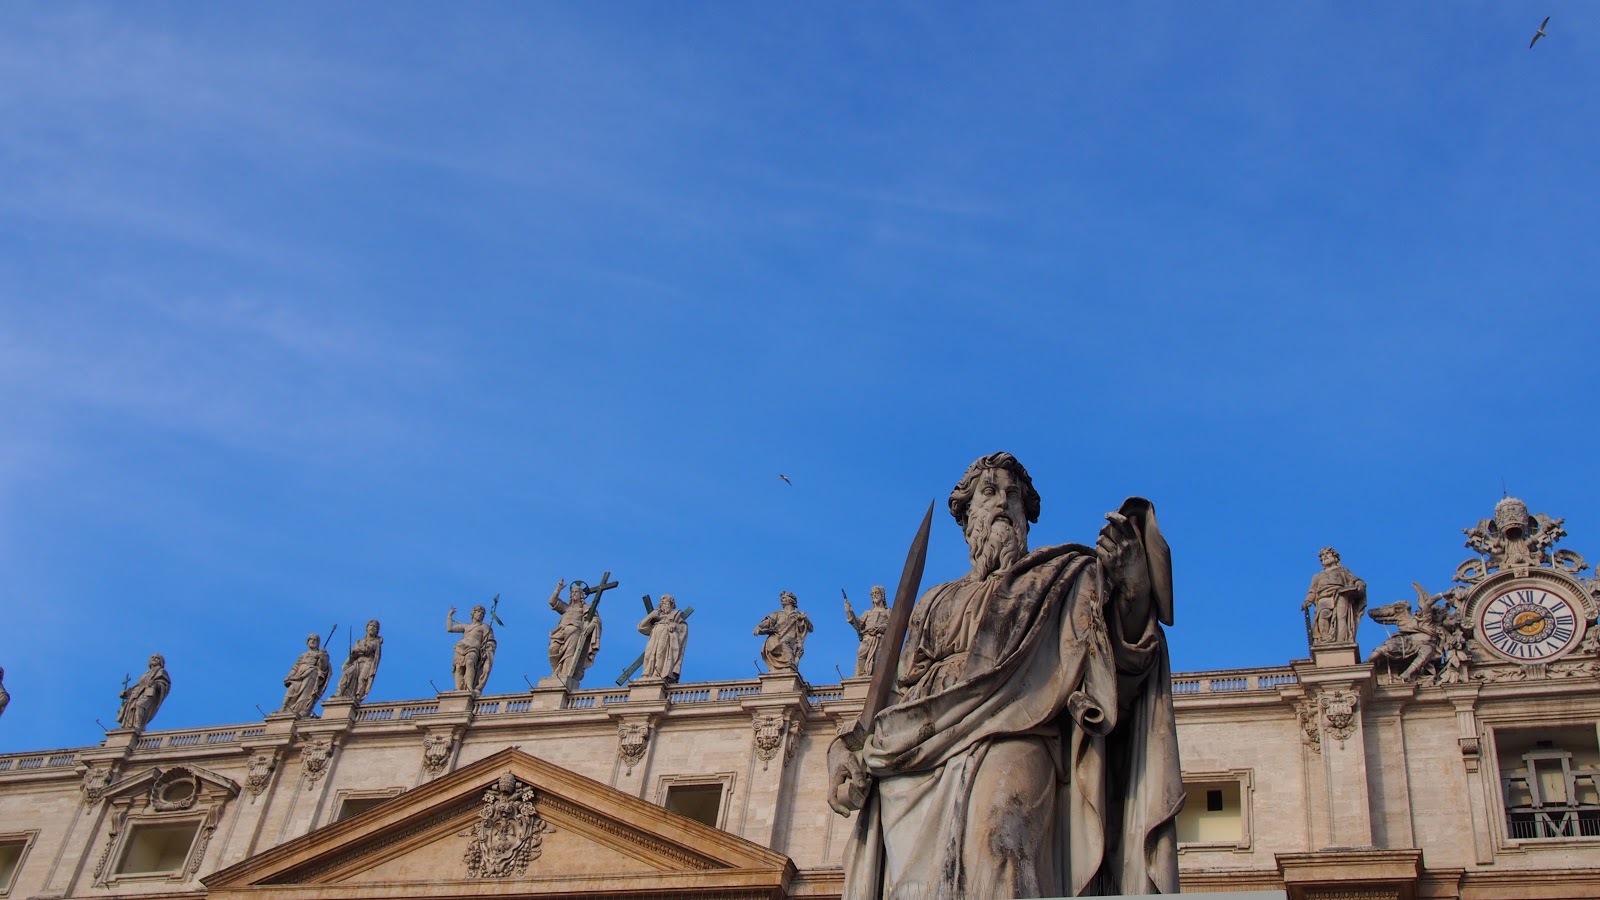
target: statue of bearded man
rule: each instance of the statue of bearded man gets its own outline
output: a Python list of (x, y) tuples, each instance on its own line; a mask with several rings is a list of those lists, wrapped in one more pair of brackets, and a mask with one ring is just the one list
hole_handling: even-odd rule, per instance
[(877, 715), (861, 750), (851, 752), (841, 738), (830, 748), (831, 806), (842, 815), (860, 809), (846, 851), (845, 899), (1023, 897), (1171, 893), (1179, 889), (1175, 819), (1183, 800), (1164, 624), (1172, 623), (1171, 559), (1149, 501), (1132, 497), (1108, 518), (1095, 547), (1067, 544), (1028, 551), (1028, 524), (1037, 521), (1041, 502), (1024, 467), (1007, 452), (975, 460), (949, 496), (949, 509), (967, 538), (972, 572), (926, 591), (912, 611), (891, 703)]

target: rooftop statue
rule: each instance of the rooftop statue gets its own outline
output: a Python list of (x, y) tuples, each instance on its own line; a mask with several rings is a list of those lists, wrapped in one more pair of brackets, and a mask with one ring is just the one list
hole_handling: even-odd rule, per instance
[(365, 636), (354, 642), (350, 647), (348, 657), (342, 668), (340, 677), (334, 696), (338, 698), (347, 698), (359, 702), (365, 699), (372, 687), (380, 660), (383, 638), (379, 635), (380, 623), (374, 618), (366, 624)]
[(451, 607), (447, 615), (447, 631), (464, 635), (455, 646), (452, 668), (455, 690), (481, 693), (487, 682), (493, 663), (497, 644), (492, 627), (485, 621), (486, 607), (477, 604), (471, 610), (469, 623), (459, 623), (454, 620), (455, 607)]
[(566, 681), (575, 686), (580, 683), (585, 672), (592, 665), (600, 646), (602, 623), (598, 614), (598, 603), (587, 603), (588, 587), (583, 581), (574, 581), (570, 588), (568, 601), (563, 602), (559, 595), (566, 582), (562, 578), (550, 596), (549, 604), (561, 617), (550, 635), (548, 651), (553, 676)]
[(323, 692), (331, 675), (331, 666), (328, 653), (321, 648), (321, 637), (314, 633), (306, 638), (307, 650), (298, 657), (284, 681), (286, 691), (280, 711), (291, 713), (297, 718), (309, 717)]
[(771, 671), (798, 671), (798, 662), (803, 655), (806, 636), (815, 629), (807, 614), (797, 609), (797, 596), (788, 590), (780, 593), (780, 609), (769, 614), (763, 618), (754, 631), (754, 635), (767, 635), (761, 650), (763, 660)]
[(158, 653), (150, 657), (148, 670), (130, 686), (125, 687), (118, 697), (123, 701), (117, 717), (119, 725), (123, 729), (143, 730), (153, 718), (171, 689), (170, 677), (164, 667), (164, 657)]
[[(908, 615), (903, 650), (892, 627), (883, 644), (884, 677), (897, 673), (888, 705), (830, 747), (831, 805), (841, 815), (859, 809), (845, 853), (844, 898), (987, 898), (1169, 893), (1179, 889), (1175, 817), (1184, 800), (1163, 624), (1173, 621), (1170, 556), (1149, 501), (1132, 497), (1108, 518), (1095, 547), (1070, 544), (1027, 550), (1029, 523), (1037, 521), (1041, 501), (1025, 468), (1007, 452), (975, 460), (949, 496), (949, 510), (964, 532), (973, 569), (966, 577), (926, 590)], [(893, 613), (915, 593), (926, 545), (925, 531), (914, 548)], [(871, 710), (879, 683), (876, 672), (866, 707)]]
[(877, 657), (882, 639), (889, 622), (889, 610), (887, 606), (885, 588), (880, 585), (871, 588), (871, 607), (858, 618), (855, 613), (847, 596), (843, 599), (847, 622), (856, 632), (860, 640), (854, 673), (856, 677), (871, 676)]
[[(1434, 595), (1415, 581), (1413, 586), (1418, 598), (1415, 613), (1409, 600), (1402, 600), (1371, 609), (1369, 615), (1374, 621), (1397, 628), (1398, 633), (1389, 637), (1372, 652), (1368, 661), (1396, 670), (1399, 681), (1411, 682), (1426, 674), (1434, 676), (1445, 682), (1463, 681), (1466, 677), (1466, 659), (1461, 634), (1462, 621), (1459, 606), (1466, 592), (1459, 587)], [(1448, 650), (1451, 665), (1441, 668), (1437, 664), (1445, 660)]]
[(1309, 611), (1308, 627), (1311, 646), (1315, 647), (1333, 644), (1355, 643), (1358, 626), (1367, 605), (1367, 590), (1365, 582), (1342, 565), (1340, 554), (1332, 547), (1324, 547), (1318, 554), (1324, 569), (1313, 577), (1302, 608)]
[(676, 607), (675, 598), (669, 594), (662, 594), (658, 605), (648, 613), (638, 626), (639, 632), (649, 635), (639, 679), (658, 679), (668, 682), (677, 682), (680, 676), (687, 636), (687, 613)]

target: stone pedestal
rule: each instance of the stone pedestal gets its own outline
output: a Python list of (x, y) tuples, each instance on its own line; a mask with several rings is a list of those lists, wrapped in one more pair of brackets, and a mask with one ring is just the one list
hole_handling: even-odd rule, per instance
[(438, 714), (446, 715), (451, 714), (470, 714), (477, 696), (476, 692), (470, 691), (442, 691), (437, 696), (439, 703)]
[(565, 678), (552, 674), (539, 678), (535, 689), (552, 688), (559, 688), (569, 692), (579, 690), (579, 682), (575, 679)]
[(866, 699), (871, 682), (871, 676), (859, 676), (843, 679), (841, 683), (843, 694), (842, 699), (849, 701), (862, 701)]
[(327, 698), (322, 705), (323, 709), (322, 718), (323, 722), (347, 724), (351, 721), (359, 705), (357, 701), (352, 698), (345, 697)]
[(118, 728), (107, 731), (103, 746), (106, 751), (119, 751), (118, 756), (125, 755), (133, 746), (142, 732), (136, 729)]
[(665, 701), (666, 697), (667, 683), (658, 678), (645, 679), (641, 678), (630, 683), (628, 703)]
[(780, 670), (759, 675), (760, 691), (761, 695), (780, 694), (803, 694), (805, 690), (805, 684), (797, 671), (790, 671)]
[(1358, 646), (1353, 642), (1322, 644), (1312, 648), (1312, 654), (1313, 664), (1319, 668), (1355, 666), (1360, 663)]
[(553, 711), (565, 708), (569, 691), (563, 686), (548, 687), (543, 685), (544, 679), (541, 679), (540, 685), (529, 689), (532, 699), (530, 709), (536, 711)]

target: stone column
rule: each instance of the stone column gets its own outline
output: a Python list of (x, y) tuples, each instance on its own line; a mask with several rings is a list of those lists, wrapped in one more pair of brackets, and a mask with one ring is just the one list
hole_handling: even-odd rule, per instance
[(808, 713), (804, 684), (796, 673), (786, 672), (761, 675), (761, 692), (744, 700), (742, 706), (751, 716), (751, 751), (747, 764), (743, 807), (737, 831), (742, 837), (766, 847), (773, 847), (776, 826), (787, 814), (783, 807), (787, 797), (785, 783), (796, 748), (800, 730)]
[(1343, 652), (1320, 653), (1311, 665), (1297, 664), (1295, 668), (1316, 717), (1326, 805), (1326, 849), (1371, 847), (1373, 843), (1366, 752), (1362, 720), (1365, 706), (1373, 687), (1372, 668), (1369, 664), (1345, 664), (1354, 655), (1352, 650), (1348, 656)]

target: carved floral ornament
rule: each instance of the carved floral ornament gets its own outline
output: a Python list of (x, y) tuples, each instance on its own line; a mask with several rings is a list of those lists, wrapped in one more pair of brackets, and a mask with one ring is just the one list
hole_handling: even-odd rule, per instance
[(542, 834), (555, 830), (538, 814), (536, 790), (507, 772), (485, 792), (478, 817), (472, 827), (460, 835), (470, 838), (463, 856), (469, 878), (510, 878), (524, 875), (531, 860), (538, 859), (542, 852)]
[(1513, 681), (1598, 674), (1595, 665), (1563, 660), (1572, 653), (1600, 654), (1600, 630), (1594, 627), (1600, 611), (1600, 578), (1580, 576), (1590, 567), (1578, 552), (1553, 546), (1566, 536), (1563, 519), (1529, 512), (1525, 502), (1509, 496), (1496, 503), (1492, 516), (1463, 531), (1477, 556), (1458, 565), (1453, 578), (1457, 586), (1436, 594), (1416, 583), (1416, 608), (1407, 600), (1379, 606), (1369, 611), (1370, 618), (1396, 629), (1370, 656), (1388, 680), (1429, 685), (1485, 681)]

